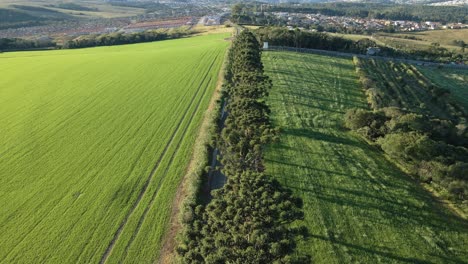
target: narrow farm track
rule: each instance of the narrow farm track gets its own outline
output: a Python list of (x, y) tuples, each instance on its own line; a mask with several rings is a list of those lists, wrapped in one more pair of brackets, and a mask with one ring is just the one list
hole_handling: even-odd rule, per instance
[[(228, 42), (223, 41), (226, 35), (220, 34), (160, 42), (65, 51), (35, 52), (33, 58), (26, 52), (10, 53), (8, 61), (0, 60), (0, 69), (6, 78), (0, 78), (0, 118), (5, 121), (0, 128), (0, 167), (6, 169), (0, 171), (0, 232), (0, 263), (98, 263), (108, 251), (105, 263), (152, 263), (158, 257), (164, 235), (168, 228), (173, 198), (190, 158), (197, 131), (216, 85), (216, 80)], [(26, 72), (31, 78), (20, 78)]]
[[(112, 240), (101, 259), (99, 263), (105, 263), (112, 251), (115, 244), (128, 221), (139, 204), (141, 200), (146, 193), (150, 183), (151, 183), (160, 165), (162, 160), (167, 153), (171, 145), (173, 144), (178, 133), (185, 118), (190, 114), (187, 124), (181, 131), (182, 136), (177, 144), (176, 149), (172, 155), (169, 164), (171, 165), (178, 151), (190, 125), (195, 115), (198, 111), (201, 103), (206, 94), (208, 88), (205, 82), (209, 75), (205, 75), (197, 89), (182, 117), (179, 121), (174, 132), (171, 135), (169, 140), (160, 156), (153, 167), (150, 174), (145, 183), (137, 199), (114, 235)], [(139, 231), (141, 225), (147, 214), (149, 209), (153, 204), (154, 200), (158, 193), (161, 185), (167, 175), (169, 168), (169, 166), (160, 179), (156, 191), (154, 191), (149, 204), (140, 218), (138, 225), (125, 249), (125, 255)], [(209, 67), (208, 71), (210, 73), (218, 57), (216, 56)], [(197, 97), (199, 97), (194, 110), (190, 113), (190, 110)], [(198, 96), (201, 90), (203, 95)]]
[(275, 125), (281, 128), (280, 142), (270, 146), (265, 155), (266, 173), (273, 176), (303, 199), (304, 219), (300, 224), (308, 226), (310, 237), (298, 241), (298, 253), (311, 255), (313, 263), (465, 263), (468, 258), (468, 223), (445, 208), (410, 177), (391, 164), (379, 150), (369, 145), (357, 136), (343, 128), (342, 121), (346, 110), (354, 107), (367, 108), (365, 96), (358, 84), (354, 67), (350, 59), (285, 52), (264, 52), (263, 57), (266, 73), (273, 80), (273, 88), (268, 99), (272, 111), (271, 118)]

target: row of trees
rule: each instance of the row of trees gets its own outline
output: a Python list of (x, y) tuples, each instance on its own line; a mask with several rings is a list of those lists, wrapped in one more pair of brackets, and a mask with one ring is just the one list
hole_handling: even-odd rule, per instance
[(184, 263), (288, 263), (306, 260), (303, 258), (291, 255), (295, 247), (296, 235), (306, 234), (305, 228), (291, 228), (290, 223), (302, 218), (301, 201), (293, 197), (289, 191), (264, 174), (263, 153), (264, 145), (277, 139), (278, 132), (271, 124), (269, 118), (269, 109), (264, 101), (272, 82), (264, 75), (259, 43), (251, 32), (243, 31), (235, 39), (229, 53), (225, 77), (224, 95), (228, 103), (227, 108), (228, 116), (217, 143), (222, 153), (223, 172), (228, 179), (224, 187), (213, 192), (213, 198), (207, 206), (199, 205), (195, 207), (191, 219), (185, 219), (184, 241), (177, 250)]
[(300, 48), (306, 48), (327, 50), (334, 51), (360, 53), (365, 54), (368, 47), (375, 47), (378, 45), (373, 41), (367, 38), (357, 41), (355, 41), (336, 36), (333, 36), (329, 34), (318, 32), (310, 32), (297, 29), (295, 30), (289, 30), (283, 27), (263, 27), (256, 30), (255, 33), (260, 42), (269, 42), (270, 45), (279, 46), (284, 46)]
[(0, 51), (19, 50), (29, 50), (33, 49), (52, 48), (56, 47), (56, 43), (50, 40), (30, 40), (18, 38), (0, 38)]
[(163, 30), (152, 30), (136, 33), (125, 34), (123, 33), (98, 34), (94, 35), (82, 36), (65, 42), (61, 47), (57, 45), (57, 43), (51, 39), (40, 39), (32, 40), (17, 38), (0, 38), (0, 51), (19, 50), (28, 50), (48, 48), (55, 48), (70, 49), (103, 46), (108, 46), (139, 43), (157, 41), (180, 38), (191, 35), (195, 32), (185, 28), (175, 28), (177, 29)]
[(126, 34), (122, 33), (101, 34), (97, 35), (91, 35), (74, 39), (69, 41), (64, 44), (63, 48), (68, 49), (91, 47), (102, 46), (108, 46), (128, 44), (147, 42), (149, 42), (180, 38), (194, 33), (187, 29), (173, 29), (171, 30), (151, 30), (142, 32)]

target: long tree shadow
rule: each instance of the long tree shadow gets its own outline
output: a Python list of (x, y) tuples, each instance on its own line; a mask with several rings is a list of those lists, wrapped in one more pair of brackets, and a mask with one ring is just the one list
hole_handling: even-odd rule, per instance
[[(431, 264), (437, 262), (432, 262), (425, 260), (417, 258), (409, 257), (405, 257), (399, 256), (390, 252), (381, 251), (374, 248), (368, 248), (361, 246), (353, 244), (323, 236), (315, 234), (309, 234), (310, 238), (316, 239), (337, 244), (351, 248), (355, 250), (362, 251), (366, 253), (380, 256), (397, 261), (403, 263), (410, 263)], [(453, 260), (444, 258), (447, 262), (445, 263), (463, 263), (459, 260)]]
[(320, 141), (323, 141), (338, 144), (342, 144), (351, 146), (359, 148), (362, 148), (362, 143), (342, 137), (335, 136), (330, 134), (320, 132), (316, 130), (299, 128), (284, 128), (281, 132), (287, 135), (295, 136), (299, 137), (303, 137)]
[[(380, 241), (383, 237), (378, 230), (372, 230), (368, 241), (354, 239), (347, 234), (346, 239), (339, 236), (314, 234), (309, 237), (310, 242), (304, 242), (306, 247), (312, 245), (314, 240), (322, 240), (332, 244), (335, 249), (341, 246), (350, 248), (352, 257), (360, 257), (389, 262), (412, 263), (463, 263), (467, 261), (459, 256), (468, 256), (468, 247), (464, 246), (468, 232), (468, 222), (450, 211), (434, 198), (415, 180), (385, 158), (381, 151), (358, 137), (341, 129), (344, 110), (351, 107), (366, 107), (364, 96), (356, 86), (358, 80), (354, 75), (354, 66), (347, 60), (332, 60), (333, 65), (341, 69), (333, 69), (325, 65), (330, 71), (324, 71), (317, 65), (323, 65), (327, 56), (305, 56), (293, 54), (274, 55), (280, 57), (285, 56), (288, 60), (271, 71), (272, 75), (287, 76), (287, 78), (278, 78), (273, 98), (269, 98), (274, 112), (276, 106), (287, 114), (276, 120), (272, 118), (273, 122), (282, 123), (282, 138), (287, 140), (269, 146), (266, 162), (272, 164), (279, 180), (304, 199), (308, 208), (306, 221), (319, 228), (310, 232), (341, 232), (340, 228), (331, 224), (341, 217), (345, 226), (349, 222), (375, 228), (384, 226), (382, 232), (394, 232), (396, 236)], [(401, 250), (400, 242), (404, 243), (406, 239), (410, 240), (408, 244), (421, 251)], [(320, 216), (326, 220), (322, 222), (309, 217)], [(334, 94), (330, 89), (337, 88)], [(286, 67), (290, 63), (295, 67)], [(312, 164), (312, 160), (321, 164)]]

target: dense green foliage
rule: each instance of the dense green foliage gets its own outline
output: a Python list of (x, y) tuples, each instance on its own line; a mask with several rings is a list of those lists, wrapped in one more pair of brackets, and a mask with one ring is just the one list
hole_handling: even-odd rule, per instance
[(313, 263), (464, 263), (468, 257), (466, 246), (468, 242), (468, 223), (448, 211), (416, 182), (386, 159), (378, 149), (369, 145), (354, 133), (343, 129), (343, 116), (349, 108), (366, 108), (365, 96), (362, 92), (351, 60), (332, 57), (299, 53), (269, 51), (263, 53), (264, 72), (272, 79), (273, 85), (267, 102), (271, 109), (271, 118), (273, 125), (281, 127), (280, 142), (270, 145), (265, 154), (266, 173), (279, 180), (281, 184), (303, 200), (304, 221), (298, 222), (307, 225), (310, 234), (308, 238), (299, 240), (297, 244), (297, 253), (311, 254)]
[(368, 97), (369, 104), (374, 111), (367, 111), (353, 108), (346, 113), (345, 120), (347, 127), (357, 131), (369, 140), (377, 143), (383, 151), (406, 166), (411, 173), (417, 175), (428, 184), (433, 182), (449, 191), (449, 197), (464, 200), (468, 197), (468, 183), (465, 175), (466, 171), (458, 168), (465, 168), (468, 164), (468, 146), (467, 111), (450, 94), (450, 90), (442, 88), (432, 83), (413, 66), (403, 64), (361, 60), (355, 58), (356, 69)]
[[(275, 27), (264, 27), (256, 30), (255, 33), (258, 38), (261, 42), (269, 42), (270, 45), (303, 48), (320, 49), (324, 50), (359, 53), (365, 54), (368, 47), (377, 47), (378, 45), (373, 41), (366, 38), (356, 41), (320, 32), (310, 32), (297, 29), (295, 30), (288, 30), (287, 28)], [(386, 50), (382, 51), (386, 53)]]
[(30, 40), (18, 38), (0, 38), (0, 51), (19, 50), (25, 50), (45, 48), (52, 48), (56, 46), (56, 43), (50, 40)]
[(174, 199), (181, 180), (185, 175), (199, 127), (215, 87), (225, 51), (229, 43), (223, 40), (229, 35), (221, 34), (142, 44), (72, 50), (0, 53), (0, 101), (1, 137), (0, 182), (0, 263), (98, 263), (108, 250), (107, 263), (154, 263), (158, 258), (163, 239), (168, 228)]
[(290, 228), (289, 224), (301, 218), (300, 201), (292, 197), (291, 193), (263, 173), (263, 153), (264, 145), (272, 141), (278, 133), (271, 125), (268, 116), (270, 111), (264, 101), (271, 86), (269, 79), (263, 73), (260, 46), (252, 33), (243, 30), (235, 39), (230, 50), (227, 64), (224, 89), (226, 98), (228, 115), (218, 143), (222, 154), (223, 173), (227, 176), (228, 181), (222, 188), (213, 192), (213, 200), (205, 207), (201, 205), (193, 208), (193, 216), (185, 220), (184, 240), (178, 251), (184, 263), (287, 263), (307, 260), (304, 258), (292, 255), (296, 243), (295, 239), (296, 235), (304, 234), (306, 230), (299, 228)]
[(191, 31), (184, 29), (169, 30), (171, 31), (163, 30), (152, 30), (136, 33), (122, 34), (124, 33), (116, 33), (93, 35), (88, 36), (84, 37), (80, 37), (69, 41), (64, 44), (63, 48), (80, 48), (102, 46), (108, 46), (139, 43), (149, 42), (172, 39), (180, 38), (195, 33)]
[(140, 43), (174, 39), (190, 36), (196, 32), (183, 28), (175, 28), (177, 29), (165, 30), (167, 29), (159, 30), (149, 30), (144, 32), (124, 34), (125, 33), (118, 33), (102, 34), (83, 36), (67, 41), (62, 46), (58, 46), (56, 42), (52, 39), (42, 40), (40, 39), (32, 40), (17, 38), (0, 38), (0, 51), (21, 50), (29, 50), (43, 48), (57, 48), (70, 49), (103, 46), (109, 46)]

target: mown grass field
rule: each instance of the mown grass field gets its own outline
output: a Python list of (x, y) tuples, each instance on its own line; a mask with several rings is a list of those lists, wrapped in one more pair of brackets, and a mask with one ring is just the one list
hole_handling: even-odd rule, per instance
[(315, 55), (284, 52), (265, 52), (263, 56), (266, 72), (272, 79), (274, 87), (268, 99), (274, 124), (281, 128), (281, 141), (269, 147), (266, 153), (266, 171), (303, 199), (305, 218), (300, 222), (308, 227), (310, 236), (298, 242), (298, 252), (312, 255), (313, 263), (466, 263), (468, 259), (468, 223), (445, 209), (415, 181), (391, 164), (379, 150), (369, 145), (353, 133), (343, 129), (342, 118), (347, 109), (355, 107), (367, 108), (365, 96), (361, 89), (351, 60)]
[(0, 55), (0, 119), (2, 123), (0, 130), (0, 263), (96, 263), (100, 262), (153, 263), (157, 260), (171, 212), (171, 205), (179, 184), (187, 168), (195, 138), (205, 111), (212, 96), (228, 42), (224, 40), (228, 34), (217, 34), (198, 37), (132, 45), (61, 51), (5, 53)]
[(442, 68), (440, 69), (436, 68), (424, 67), (418, 67), (419, 71), (420, 71), (429, 79), (435, 84), (439, 86), (450, 90), (452, 95), (466, 108), (464, 109), (468, 109), (468, 69), (462, 69)]

